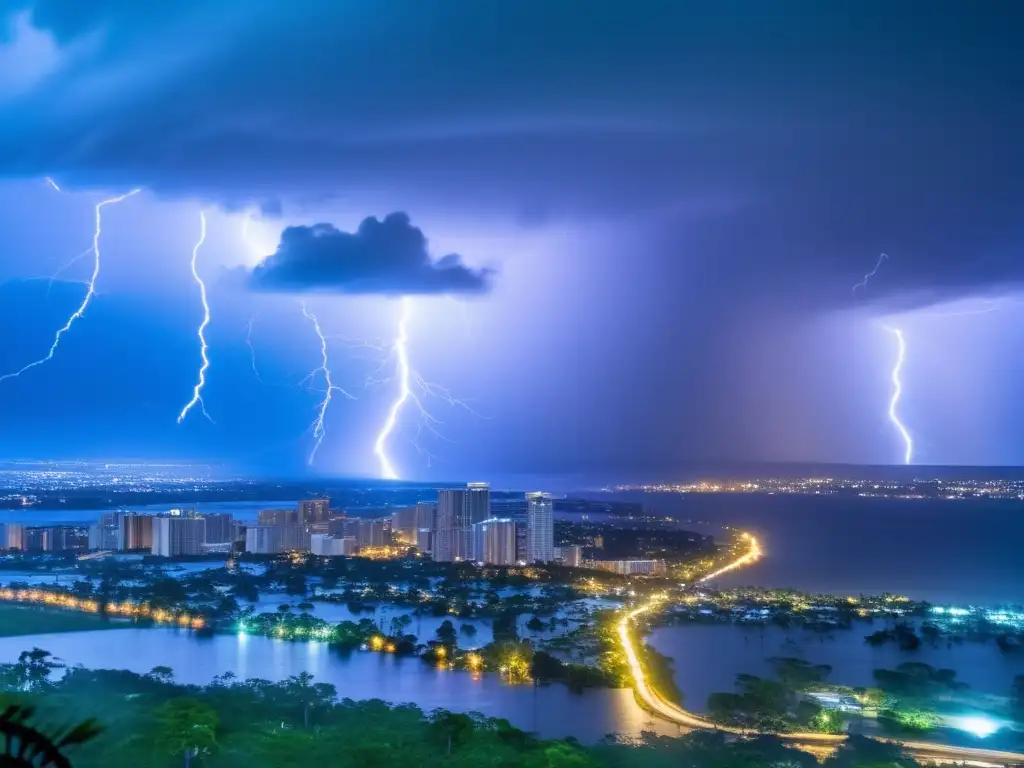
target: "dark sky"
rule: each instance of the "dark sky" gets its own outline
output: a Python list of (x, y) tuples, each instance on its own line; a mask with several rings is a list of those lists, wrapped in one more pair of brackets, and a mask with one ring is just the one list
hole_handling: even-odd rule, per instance
[[(4, 0), (0, 8), (0, 281), (0, 375), (46, 356), (55, 334), (84, 298), (94, 254), (43, 281), (92, 242), (95, 203), (138, 187), (141, 194), (103, 208), (102, 264), (96, 295), (48, 362), (0, 383), (0, 454), (12, 457), (216, 458), (242, 467), (301, 468), (318, 438), (309, 430), (325, 392), (319, 341), (299, 302), (321, 322), (334, 386), (314, 470), (373, 476), (382, 470), (374, 442), (401, 387), (402, 356), (392, 350), (406, 294), (410, 395), (384, 448), (401, 477), (573, 472), (666, 476), (686, 461), (743, 460), (900, 463), (906, 446), (889, 414), (899, 329), (906, 343), (896, 415), (913, 437), (915, 463), (1024, 464), (1024, 290), (1024, 12), (1016, 2), (614, 2), (610, 0), (236, 0), (141, 3), (134, 0)], [(175, 423), (199, 375), (201, 303), (190, 265), (202, 210), (209, 230), (195, 263), (210, 292), (209, 367), (202, 399), (213, 423), (196, 411)], [(855, 298), (852, 291), (884, 251), (889, 257)]]

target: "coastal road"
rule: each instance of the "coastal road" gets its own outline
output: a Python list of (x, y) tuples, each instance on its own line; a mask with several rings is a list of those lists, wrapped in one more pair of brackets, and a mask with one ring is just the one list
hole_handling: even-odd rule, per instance
[[(633, 677), (635, 693), (650, 711), (668, 721), (690, 729), (713, 730), (741, 736), (759, 735), (756, 730), (720, 725), (665, 700), (651, 687), (641, 664), (629, 630), (631, 622), (639, 616), (654, 611), (664, 603), (664, 598), (655, 598), (632, 610), (623, 617), (619, 625), (619, 638)], [(927, 761), (960, 762), (976, 766), (1024, 765), (1024, 754), (1004, 751), (962, 747), (934, 743), (892, 740), (914, 758)], [(798, 747), (806, 747), (810, 752), (839, 747), (847, 738), (845, 734), (834, 735), (815, 732), (789, 732), (777, 735), (781, 739)], [(698, 583), (708, 581), (724, 573), (751, 564), (762, 556), (762, 550), (756, 539), (748, 533), (742, 535), (750, 544), (745, 554), (722, 568), (702, 578)]]

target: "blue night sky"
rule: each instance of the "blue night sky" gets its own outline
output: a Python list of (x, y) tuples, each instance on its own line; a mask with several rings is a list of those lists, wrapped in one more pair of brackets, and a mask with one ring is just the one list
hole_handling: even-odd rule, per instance
[[(333, 389), (314, 472), (379, 476), (375, 439), (401, 389), (402, 358), (393, 347), (406, 300), (410, 396), (385, 449), (401, 478), (455, 477), (488, 473), (666, 473), (688, 461), (743, 460), (901, 463), (904, 444), (888, 415), (899, 328), (907, 342), (898, 415), (914, 437), (914, 461), (927, 464), (1024, 464), (1024, 99), (1024, 16), (1015, 2), (706, 3), (539, 0), (301, 0), (177, 0), (4, 0), (0, 16), (0, 376), (46, 356), (57, 332), (87, 296), (96, 203), (139, 187), (141, 193), (102, 208), (101, 267), (94, 295), (48, 362), (0, 382), (0, 457), (214, 459), (241, 468), (302, 470), (318, 440), (312, 428), (326, 388), (311, 312), (325, 334)], [(195, 264), (210, 296), (209, 363), (201, 404), (176, 423), (199, 375), (200, 292), (190, 266), (203, 211), (209, 227)], [(884, 251), (889, 257), (855, 297), (852, 291)]]

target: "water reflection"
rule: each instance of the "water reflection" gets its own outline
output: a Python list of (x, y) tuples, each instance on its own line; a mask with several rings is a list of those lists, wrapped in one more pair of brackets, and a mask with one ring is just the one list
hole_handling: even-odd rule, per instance
[(631, 689), (593, 690), (577, 696), (563, 686), (508, 685), (492, 674), (478, 676), (428, 667), (416, 658), (398, 658), (390, 654), (358, 653), (341, 655), (318, 643), (293, 643), (259, 636), (221, 635), (203, 641), (173, 629), (126, 629), (0, 638), (0, 662), (14, 662), (21, 651), (37, 646), (45, 649), (66, 662), (92, 668), (115, 668), (144, 673), (161, 664), (173, 668), (176, 681), (201, 685), (230, 670), (241, 679), (253, 676), (277, 681), (307, 670), (319, 681), (336, 685), (340, 697), (356, 700), (378, 698), (393, 703), (412, 703), (427, 711), (437, 708), (466, 712), (471, 711), (508, 719), (512, 724), (546, 738), (574, 737), (585, 742), (594, 742), (613, 732), (635, 737), (644, 729), (672, 735), (677, 733), (676, 727), (655, 721), (635, 703)]
[(915, 652), (903, 652), (894, 644), (871, 646), (864, 642), (864, 636), (884, 626), (882, 622), (856, 624), (852, 629), (821, 633), (800, 629), (787, 630), (777, 626), (687, 625), (660, 628), (653, 632), (649, 641), (658, 651), (674, 658), (676, 679), (685, 696), (688, 709), (704, 713), (710, 693), (733, 691), (736, 673), (747, 673), (772, 679), (774, 673), (768, 659), (772, 657), (798, 657), (813, 663), (833, 666), (827, 682), (868, 688), (874, 685), (873, 670), (879, 668), (891, 669), (906, 661), (919, 661), (935, 667), (956, 670), (958, 679), (975, 691), (1007, 697), (1015, 675), (1024, 674), (1024, 655), (1002, 653), (993, 642), (983, 643), (965, 642), (960, 645), (941, 642), (933, 647), (926, 642)]

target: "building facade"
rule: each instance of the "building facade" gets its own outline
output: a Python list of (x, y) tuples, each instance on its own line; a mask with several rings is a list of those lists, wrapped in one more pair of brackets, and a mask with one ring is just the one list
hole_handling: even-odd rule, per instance
[(414, 506), (400, 509), (392, 513), (391, 520), (391, 530), (393, 539), (398, 542), (410, 545), (414, 545), (416, 541), (416, 534), (419, 528), (418, 519), (418, 506)]
[(139, 550), (151, 550), (153, 541), (153, 523), (155, 518), (150, 515), (145, 515), (134, 512), (126, 512), (121, 515), (119, 521), (121, 549), (126, 551)]
[(435, 531), (433, 545), (433, 560), (441, 562), (451, 562), (460, 557), (460, 525), (464, 518), (464, 512), (466, 491), (462, 489), (441, 489), (438, 494), (438, 499), (435, 520)]
[(525, 559), (528, 563), (540, 562), (544, 563), (551, 562), (554, 558), (553, 502), (549, 494), (540, 492), (526, 493), (527, 509), (527, 555)]
[(491, 517), (510, 519), (516, 523), (516, 560), (525, 562), (527, 558), (528, 532), (527, 503), (524, 495), (494, 497), (492, 494), (491, 503)]
[(245, 552), (257, 554), (279, 554), (292, 551), (310, 551), (310, 535), (306, 526), (293, 524), (291, 525), (263, 525), (249, 526), (246, 531), (246, 539)]
[(267, 510), (260, 510), (258, 514), (258, 524), (261, 526), (286, 525), (296, 525), (300, 523), (298, 510), (280, 509), (271, 509)]
[(329, 498), (324, 497), (313, 499), (300, 501), (298, 505), (298, 517), (297, 522), (302, 523), (326, 523), (330, 516), (330, 502)]
[(486, 564), (507, 566), (516, 564), (516, 524), (511, 519), (492, 518), (472, 525), (473, 551), (473, 560)]
[(151, 554), (164, 557), (175, 557), (199, 555), (206, 540), (206, 522), (203, 517), (193, 516), (158, 516), (153, 518)]
[(570, 567), (581, 567), (583, 562), (582, 555), (582, 547), (575, 545), (569, 545), (558, 548), (557, 554), (557, 559), (562, 565)]
[(219, 544), (232, 542), (234, 538), (234, 522), (232, 514), (228, 513), (213, 513), (202, 516), (206, 522), (205, 543), (210, 544)]
[(353, 555), (357, 549), (356, 539), (352, 537), (339, 537), (328, 534), (315, 534), (310, 537), (310, 547), (313, 555), (328, 557)]
[(25, 550), (25, 525), (16, 523), (5, 523), (0, 525), (0, 549), (9, 550), (9, 549), (20, 550)]

